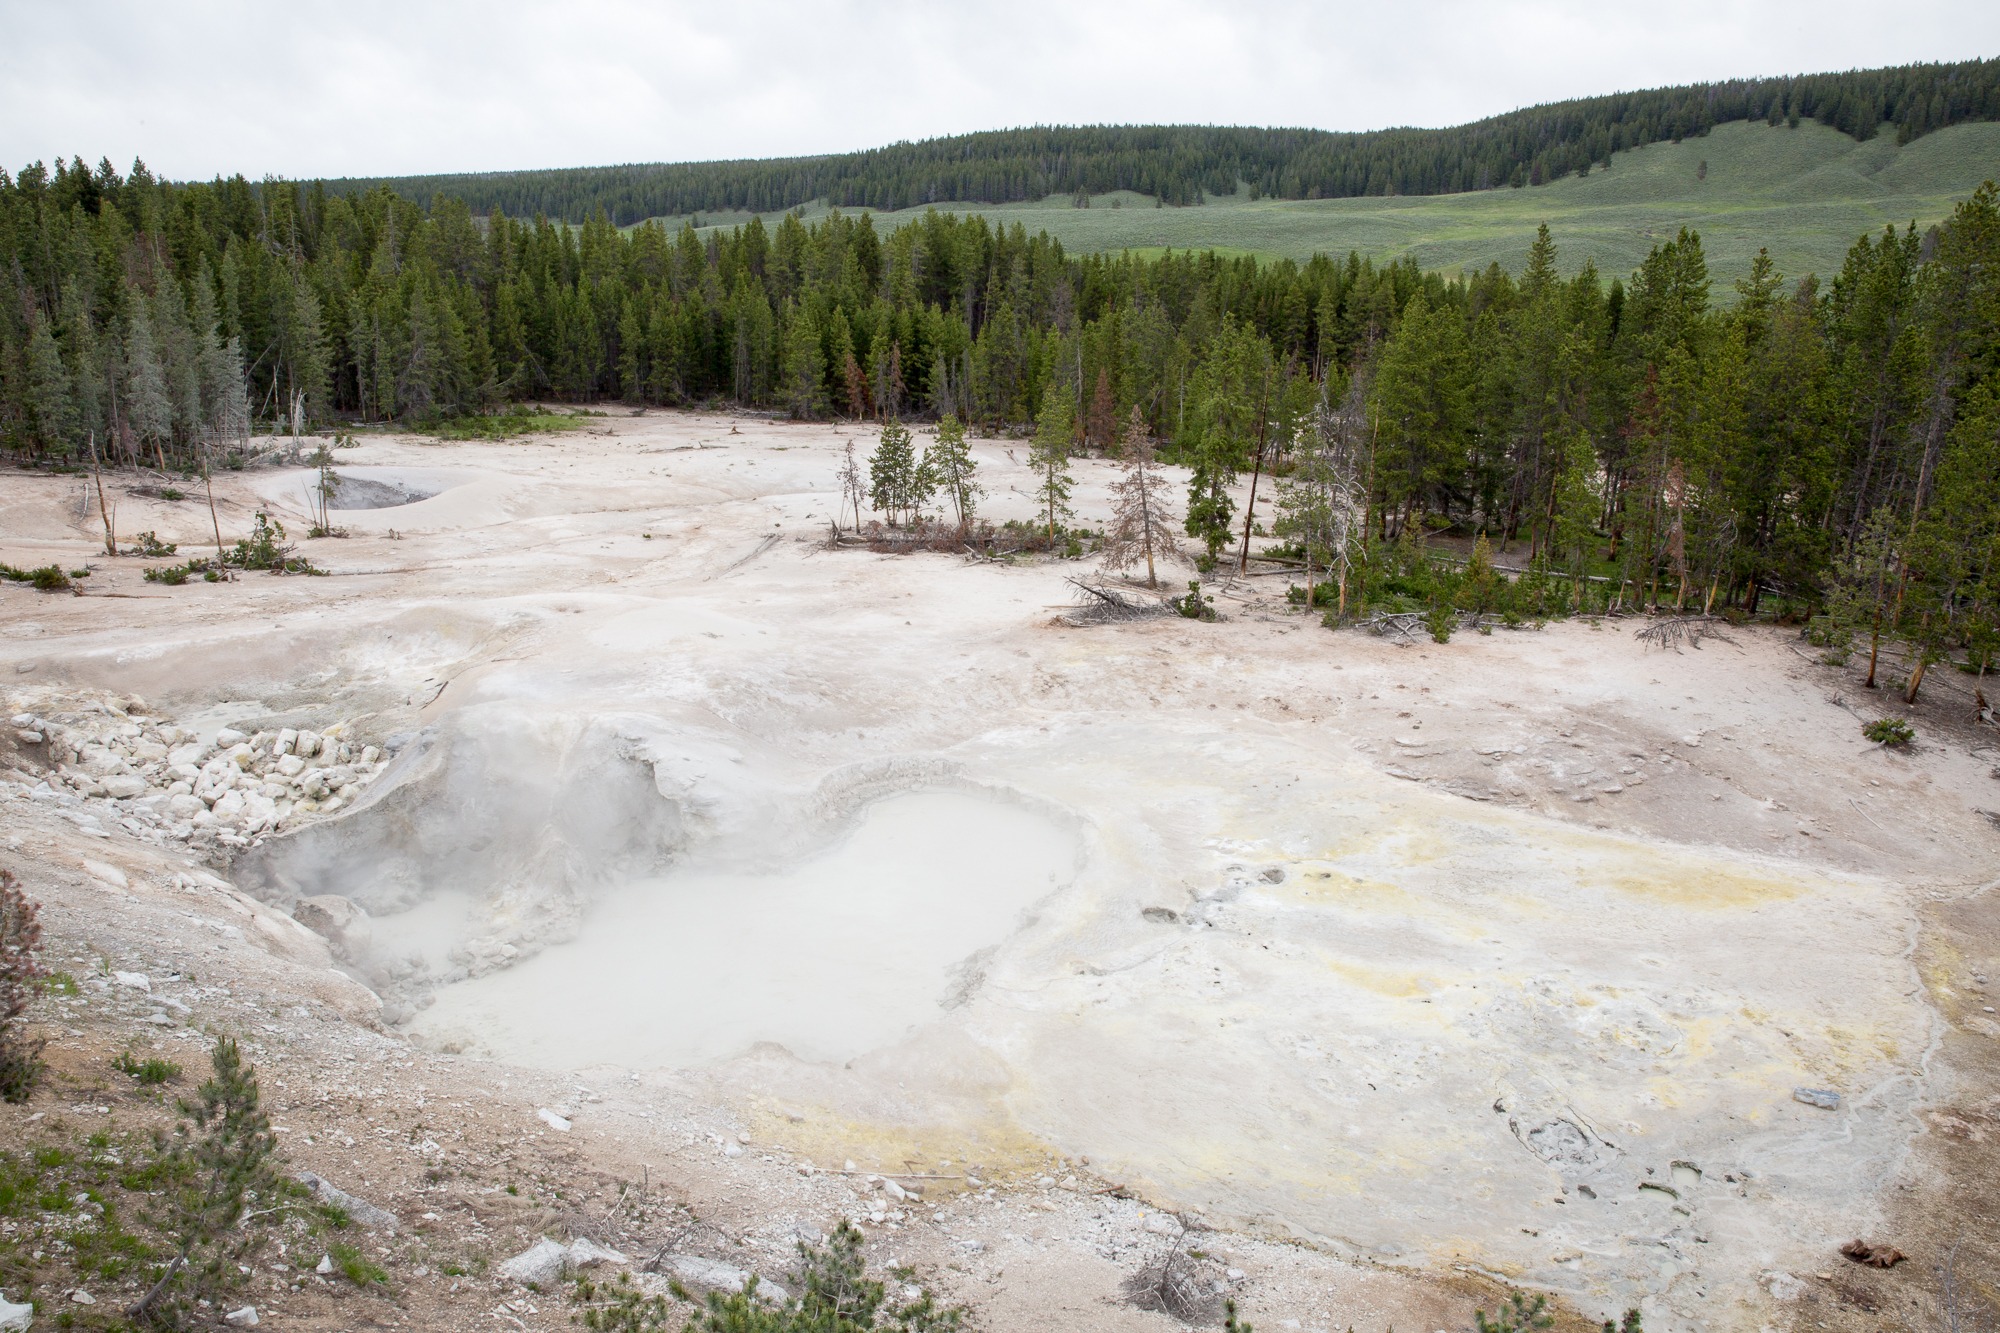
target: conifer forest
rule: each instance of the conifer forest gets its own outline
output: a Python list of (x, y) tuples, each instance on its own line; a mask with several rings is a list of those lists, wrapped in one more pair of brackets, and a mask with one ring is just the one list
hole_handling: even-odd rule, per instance
[(1047, 434), (1056, 407), (1068, 449), (1115, 455), (1134, 410), (1160, 442), (1160, 460), (1191, 468), (1185, 525), (1214, 561), (1255, 516), (1237, 514), (1231, 486), (1270, 477), (1277, 523), (1307, 567), (1331, 572), (1339, 608), (1410, 566), (1409, 546), (1435, 534), (1479, 538), (1565, 586), (1569, 609), (1619, 605), (1816, 618), (1835, 641), (1905, 639), (1924, 664), (1960, 652), (1981, 667), (1993, 653), (2000, 584), (2000, 197), (1989, 183), (1940, 226), (1858, 237), (1837, 274), (1780, 274), (1766, 259), (1727, 290), (1710, 281), (1699, 234), (1658, 243), (1636, 273), (1563, 275), (1546, 227), (1517, 277), (1498, 268), (1447, 278), (1414, 265), (1322, 256), (1302, 265), (1195, 253), (1073, 256), (1045, 235), (934, 211), (883, 233), (867, 213), (711, 230), (518, 219), (441, 194), (422, 207), (383, 186), (356, 195), (283, 181), (181, 184), (61, 159), (0, 180), (0, 442), (23, 464), (56, 467), (102, 458), (183, 471), (235, 453), (254, 432), (346, 421), (424, 425), (534, 399), (641, 406), (724, 402), (804, 419), (959, 420), (985, 432)]

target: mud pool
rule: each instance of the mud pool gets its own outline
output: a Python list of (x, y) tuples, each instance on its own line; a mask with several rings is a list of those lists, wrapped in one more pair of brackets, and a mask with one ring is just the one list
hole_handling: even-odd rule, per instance
[[(866, 808), (848, 835), (797, 865), (759, 872), (695, 866), (614, 889), (587, 914), (576, 937), (507, 970), (446, 987), (413, 1027), (421, 1039), (545, 1068), (690, 1066), (728, 1057), (770, 1042), (807, 1061), (840, 1062), (902, 1038), (976, 987), (980, 954), (1007, 937), (1037, 902), (1066, 883), (1074, 872), (1078, 848), (1071, 834), (1041, 814), (991, 798), (952, 792), (921, 792), (890, 798)], [(378, 937), (398, 944), (397, 917), (377, 922)]]

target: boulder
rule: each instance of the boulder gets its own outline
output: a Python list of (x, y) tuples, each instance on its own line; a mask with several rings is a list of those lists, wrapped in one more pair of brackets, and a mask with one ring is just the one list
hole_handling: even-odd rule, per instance
[(625, 1255), (612, 1249), (600, 1246), (586, 1237), (577, 1237), (569, 1246), (567, 1252), (568, 1267), (573, 1271), (604, 1263), (620, 1266), (628, 1265), (630, 1261)]
[(245, 797), (233, 789), (222, 792), (216, 799), (211, 809), (217, 821), (234, 824), (241, 820), (245, 807)]
[(244, 795), (242, 816), (236, 822), (247, 831), (258, 831), (274, 825), (277, 820), (277, 806), (273, 799), (263, 794), (254, 792)]
[(256, 1307), (247, 1305), (224, 1314), (224, 1323), (229, 1326), (241, 1328), (258, 1326), (260, 1321)]
[(533, 1246), (505, 1261), (498, 1267), (501, 1276), (523, 1284), (530, 1284), (549, 1289), (559, 1282), (569, 1261), (569, 1252), (565, 1247), (551, 1239), (544, 1237)]
[(372, 945), (372, 922), (365, 910), (346, 896), (328, 894), (302, 898), (293, 909), (293, 918), (328, 941), (336, 953), (352, 962), (366, 954)]
[(6, 1300), (4, 1294), (0, 1294), (0, 1333), (24, 1333), (32, 1327), (34, 1311), (32, 1304), (15, 1304)]
[(342, 1190), (312, 1172), (300, 1172), (297, 1179), (311, 1189), (320, 1200), (342, 1210), (353, 1221), (370, 1230), (394, 1231), (397, 1221), (394, 1214)]
[(107, 795), (115, 799), (129, 800), (143, 795), (150, 789), (144, 778), (131, 774), (111, 774), (101, 780)]

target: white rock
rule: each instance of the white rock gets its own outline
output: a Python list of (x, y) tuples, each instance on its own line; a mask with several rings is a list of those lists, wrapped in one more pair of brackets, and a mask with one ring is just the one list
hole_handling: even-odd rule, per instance
[(239, 822), (245, 809), (245, 797), (235, 790), (228, 790), (219, 795), (211, 808), (215, 818), (219, 821), (233, 824)]
[(4, 1296), (0, 1294), (0, 1333), (26, 1333), (31, 1328), (33, 1320), (33, 1306), (29, 1304), (14, 1304), (7, 1301)]
[(321, 740), (320, 736), (312, 731), (302, 730), (296, 734), (293, 752), (298, 755), (305, 757), (310, 757), (319, 751)]
[(247, 1305), (224, 1315), (224, 1322), (231, 1327), (256, 1327), (260, 1323), (256, 1307)]
[(297, 1179), (311, 1189), (321, 1200), (342, 1210), (351, 1220), (368, 1229), (393, 1232), (397, 1224), (397, 1218), (393, 1213), (356, 1196), (350, 1194), (311, 1172), (299, 1172)]
[(687, 1285), (698, 1290), (717, 1290), (733, 1293), (742, 1291), (750, 1276), (747, 1271), (717, 1260), (688, 1255), (670, 1255), (666, 1260), (674, 1275)]
[(21, 729), (16, 732), (16, 739), (21, 743), (31, 745), (38, 745), (43, 743), (45, 739), (44, 733), (38, 730), (28, 729)]
[(372, 921), (364, 910), (350, 899), (340, 895), (315, 895), (300, 900), (293, 910), (293, 918), (327, 940), (338, 952), (353, 962), (368, 952), (372, 944)]
[(1165, 1236), (1180, 1236), (1184, 1229), (1178, 1219), (1169, 1214), (1159, 1213), (1148, 1213), (1142, 1225), (1147, 1232)]
[(744, 1150), (741, 1145), (734, 1143), (727, 1143), (724, 1148), (724, 1155), (731, 1158), (739, 1158), (744, 1155)]
[(903, 1201), (909, 1197), (908, 1193), (894, 1180), (884, 1179), (881, 1183), (882, 1190), (894, 1200)]
[(81, 1288), (70, 1292), (70, 1298), (72, 1302), (88, 1306), (96, 1303), (94, 1296)]
[(622, 1266), (629, 1264), (630, 1260), (623, 1254), (615, 1250), (600, 1246), (586, 1237), (579, 1237), (570, 1244), (567, 1251), (567, 1261), (571, 1269), (581, 1269), (604, 1263)]
[(360, 757), (361, 762), (372, 766), (380, 761), (381, 753), (379, 747), (372, 745), (363, 747)]
[(177, 765), (199, 766), (204, 762), (208, 752), (206, 747), (197, 742), (178, 746), (170, 750), (167, 759), (170, 764)]
[(552, 1129), (562, 1132), (570, 1130), (572, 1122), (567, 1118), (548, 1108), (538, 1108), (536, 1117)]
[(260, 793), (251, 793), (244, 796), (242, 816), (237, 822), (247, 830), (254, 831), (267, 828), (277, 821), (277, 808), (274, 799)]
[(294, 754), (286, 753), (277, 761), (276, 771), (287, 779), (295, 777), (306, 769), (306, 762)]
[(296, 729), (285, 728), (280, 730), (277, 734), (274, 749), (277, 754), (292, 757), (299, 733)]
[(216, 734), (216, 745), (220, 748), (226, 750), (245, 743), (250, 739), (247, 734), (233, 728), (224, 728)]
[(97, 880), (121, 889), (129, 887), (129, 881), (124, 872), (117, 867), (96, 859), (83, 859), (82, 864), (84, 870)]
[(544, 1237), (533, 1246), (502, 1263), (498, 1269), (502, 1276), (516, 1282), (550, 1288), (561, 1279), (568, 1259), (568, 1250), (554, 1240)]
[(150, 789), (144, 778), (130, 774), (113, 774), (102, 779), (106, 794), (114, 799), (127, 800), (142, 796)]
[(114, 971), (113, 980), (117, 985), (136, 989), (150, 993), (151, 988), (150, 979), (148, 974), (124, 971)]

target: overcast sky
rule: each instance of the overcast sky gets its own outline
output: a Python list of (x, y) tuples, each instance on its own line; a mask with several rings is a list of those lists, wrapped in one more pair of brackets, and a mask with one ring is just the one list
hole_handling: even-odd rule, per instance
[(168, 177), (377, 175), (831, 152), (935, 135), (1037, 123), (1200, 122), (1353, 129), (1453, 124), (1537, 102), (1669, 83), (2000, 55), (2000, 4), (1990, 0), (1661, 0), (1146, 0), (945, 0), (482, 0), (0, 0), (0, 164), (78, 154), (127, 166), (136, 155)]

